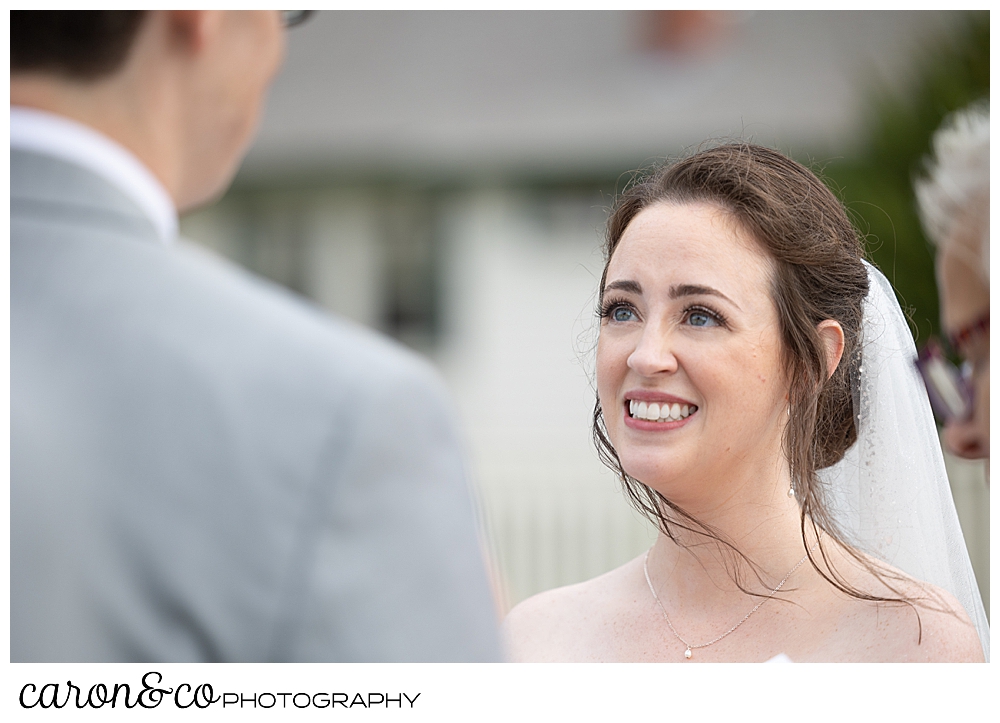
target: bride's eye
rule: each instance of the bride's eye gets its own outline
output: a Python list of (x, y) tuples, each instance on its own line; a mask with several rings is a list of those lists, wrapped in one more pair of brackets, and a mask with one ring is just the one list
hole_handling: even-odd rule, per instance
[(612, 322), (625, 323), (635, 321), (639, 318), (633, 306), (626, 302), (611, 299), (604, 302), (599, 314), (602, 320), (608, 320)]
[(692, 308), (687, 310), (686, 315), (687, 323), (692, 326), (700, 327), (722, 326), (724, 322), (720, 315), (705, 308)]
[(611, 316), (614, 321), (621, 322), (625, 322), (633, 320), (634, 314), (630, 308), (619, 306), (612, 310)]

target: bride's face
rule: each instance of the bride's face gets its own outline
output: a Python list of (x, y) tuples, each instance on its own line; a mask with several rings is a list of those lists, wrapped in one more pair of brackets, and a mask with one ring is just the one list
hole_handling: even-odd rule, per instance
[(727, 213), (708, 203), (661, 203), (643, 209), (626, 228), (608, 266), (597, 355), (598, 392), (610, 439), (626, 472), (682, 506), (728, 494), (723, 487), (748, 483), (762, 476), (773, 482), (781, 457), (781, 437), (788, 410), (787, 385), (782, 365), (778, 315), (770, 294), (772, 263), (759, 246)]

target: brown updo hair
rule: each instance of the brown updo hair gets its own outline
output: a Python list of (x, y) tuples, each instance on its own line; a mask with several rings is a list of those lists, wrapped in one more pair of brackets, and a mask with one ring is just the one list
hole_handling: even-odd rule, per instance
[[(820, 529), (850, 551), (831, 516), (817, 471), (838, 462), (858, 437), (851, 381), (857, 381), (861, 364), (861, 331), (864, 301), (870, 284), (863, 261), (863, 243), (841, 203), (814, 173), (773, 149), (736, 141), (708, 148), (675, 162), (662, 165), (632, 182), (617, 200), (607, 225), (604, 269), (598, 302), (602, 304), (608, 266), (626, 228), (643, 209), (661, 202), (679, 203), (708, 202), (724, 209), (760, 244), (775, 265), (770, 292), (778, 313), (783, 360), (789, 385), (790, 414), (782, 442), (790, 467), (792, 487), (801, 508), (803, 541), (815, 568), (835, 586), (856, 597), (873, 598), (855, 589), (827, 565), (821, 570), (807, 540), (807, 527), (818, 541)], [(632, 504), (675, 542), (680, 528), (715, 539), (757, 569), (738, 549), (655, 490), (626, 474), (609, 439), (598, 397), (593, 416), (593, 435), (602, 461), (617, 473)], [(843, 329), (845, 346), (840, 363), (830, 375), (825, 349), (816, 325), (829, 318), (838, 322)], [(738, 585), (748, 593), (741, 581), (740, 564), (731, 570)], [(818, 558), (827, 559), (820, 544)]]

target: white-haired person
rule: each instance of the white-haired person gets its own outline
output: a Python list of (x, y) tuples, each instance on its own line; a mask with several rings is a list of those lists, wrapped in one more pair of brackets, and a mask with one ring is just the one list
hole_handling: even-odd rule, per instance
[(943, 440), (950, 452), (965, 458), (989, 458), (989, 196), (990, 176), (989, 153), (989, 101), (981, 101), (949, 116), (935, 134), (926, 176), (914, 183), (919, 211), (928, 236), (937, 247), (936, 269), (940, 295), (942, 329), (954, 350), (964, 361), (962, 372), (947, 368), (939, 354), (936, 365), (931, 360), (936, 353), (933, 349), (922, 356), (924, 374), (932, 400), (945, 424)]

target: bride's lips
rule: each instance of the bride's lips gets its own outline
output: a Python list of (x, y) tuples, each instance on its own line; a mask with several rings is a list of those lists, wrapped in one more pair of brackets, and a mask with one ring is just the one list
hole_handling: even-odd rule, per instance
[[(637, 390), (624, 393), (623, 415), (626, 426), (643, 431), (667, 431), (677, 429), (685, 425), (698, 411), (698, 407), (689, 401), (673, 395), (647, 390)], [(654, 413), (659, 421), (647, 418)]]

